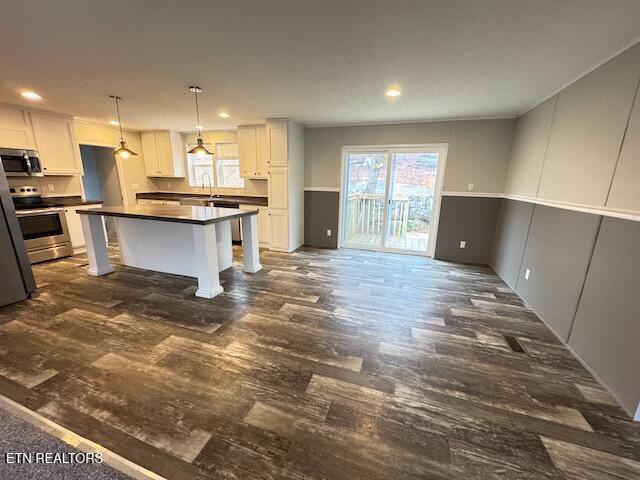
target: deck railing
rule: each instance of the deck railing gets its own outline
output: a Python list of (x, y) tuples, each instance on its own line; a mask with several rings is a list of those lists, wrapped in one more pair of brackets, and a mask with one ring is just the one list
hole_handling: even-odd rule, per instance
[[(374, 235), (381, 235), (384, 227), (384, 203), (385, 199), (384, 195), (380, 194), (359, 193), (349, 195), (347, 201), (348, 218), (350, 223), (348, 231), (352, 236), (361, 234)], [(404, 196), (394, 196), (391, 200), (389, 211), (390, 230), (389, 234), (393, 236), (405, 236), (407, 229), (409, 210), (409, 198)]]

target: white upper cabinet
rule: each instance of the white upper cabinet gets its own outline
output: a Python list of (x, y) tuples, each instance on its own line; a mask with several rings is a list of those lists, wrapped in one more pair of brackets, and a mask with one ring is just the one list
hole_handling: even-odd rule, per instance
[(268, 174), (269, 160), (269, 152), (267, 146), (267, 137), (266, 126), (256, 127), (257, 151), (257, 170), (259, 178), (267, 178)]
[(269, 154), (269, 158), (268, 162), (270, 167), (288, 167), (288, 138), (287, 131), (288, 121), (272, 121), (267, 124), (267, 146)]
[(141, 137), (146, 173), (148, 177), (168, 177), (181, 178), (185, 176), (185, 149), (182, 137), (178, 132), (168, 131), (148, 131), (141, 133)]
[(239, 154), (240, 170), (242, 178), (254, 178), (257, 174), (257, 135), (254, 127), (238, 127), (238, 142)]
[(17, 108), (8, 106), (0, 105), (0, 148), (10, 148), (35, 149), (35, 143), (28, 113), (24, 110)]
[(242, 178), (267, 178), (269, 154), (267, 150), (266, 133), (266, 126), (240, 126), (238, 129), (238, 140), (239, 152), (240, 170)]
[(83, 174), (82, 163), (78, 144), (75, 137), (73, 118), (69, 117), (37, 112), (31, 112), (30, 117), (36, 145), (45, 175), (74, 175)]

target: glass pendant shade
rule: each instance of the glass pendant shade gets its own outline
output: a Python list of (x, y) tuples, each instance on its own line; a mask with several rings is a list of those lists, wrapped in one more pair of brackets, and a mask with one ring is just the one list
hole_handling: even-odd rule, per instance
[(197, 144), (195, 147), (188, 151), (189, 154), (202, 155), (211, 155), (211, 152), (204, 146), (202, 137), (197, 139)]
[(114, 149), (114, 154), (119, 156), (122, 158), (128, 158), (128, 157), (133, 155), (137, 155), (137, 154), (126, 146), (126, 142), (123, 140), (121, 140), (119, 146)]

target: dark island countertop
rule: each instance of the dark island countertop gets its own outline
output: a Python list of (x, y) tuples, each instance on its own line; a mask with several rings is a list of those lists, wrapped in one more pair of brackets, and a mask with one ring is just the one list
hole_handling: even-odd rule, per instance
[(77, 213), (87, 215), (106, 216), (130, 218), (161, 221), (205, 225), (258, 214), (258, 210), (243, 210), (215, 207), (160, 205), (138, 205), (140, 206), (112, 207), (92, 209), (82, 209), (76, 210)]
[[(182, 198), (197, 199), (208, 199), (209, 195), (205, 193), (199, 193), (165, 192), (138, 192), (136, 195), (136, 199), (163, 200), (169, 200), (178, 201)], [(215, 197), (212, 199), (217, 203), (224, 203), (263, 206), (268, 206), (268, 197), (257, 196), (224, 195)]]

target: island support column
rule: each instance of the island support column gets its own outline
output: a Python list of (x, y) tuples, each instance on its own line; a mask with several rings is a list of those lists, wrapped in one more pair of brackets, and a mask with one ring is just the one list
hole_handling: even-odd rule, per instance
[(106, 242), (102, 217), (93, 215), (84, 214), (80, 214), (80, 218), (83, 230), (86, 246), (86, 250), (89, 263), (88, 274), (94, 276), (99, 276), (115, 271), (109, 261), (107, 246)]
[(198, 281), (198, 288), (195, 294), (198, 297), (211, 299), (224, 291), (220, 284), (216, 235), (216, 228), (215, 224), (200, 225), (195, 224), (193, 228), (194, 250), (196, 262), (196, 270)]
[(242, 239), (244, 262), (244, 266), (243, 271), (249, 273), (254, 273), (262, 269), (259, 257), (258, 234), (258, 216), (257, 213), (253, 215), (244, 216), (241, 218), (242, 226)]

